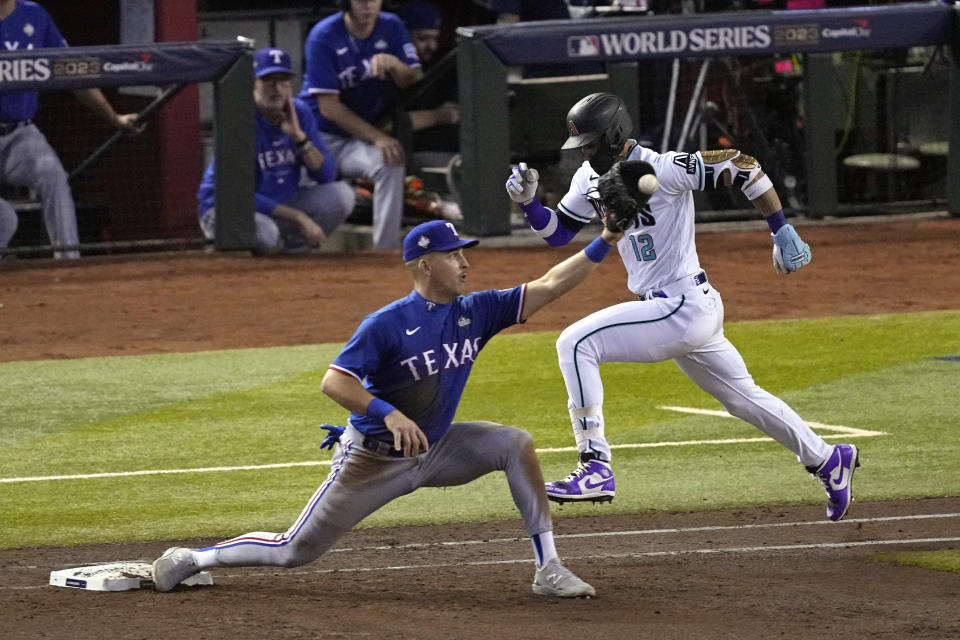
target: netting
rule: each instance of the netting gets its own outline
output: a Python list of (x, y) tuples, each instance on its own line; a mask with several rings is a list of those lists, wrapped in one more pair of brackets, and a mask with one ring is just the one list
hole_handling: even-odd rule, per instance
[[(197, 224), (196, 190), (203, 170), (198, 111), (198, 80), (214, 80), (226, 73), (247, 48), (239, 43), (168, 43), (143, 47), (88, 47), (1, 53), (0, 68), (48, 68), (48, 73), (0, 75), (0, 90), (36, 90), (40, 106), (32, 121), (51, 145), (68, 175), (70, 191), (75, 206), (79, 245), (70, 245), (86, 255), (200, 245), (204, 240)], [(0, 173), (0, 196), (17, 211), (17, 228), (7, 248), (0, 248), (0, 255), (45, 256), (68, 247), (62, 242), (52, 242), (44, 218), (42, 192), (34, 185), (12, 177), (9, 168)], [(80, 102), (72, 90), (99, 86), (117, 114), (136, 113), (146, 128), (138, 135), (122, 134)], [(30, 162), (30, 158), (8, 158), (7, 162)]]
[[(468, 91), (484, 103), (481, 111), (465, 110), (464, 181), (463, 191), (476, 195), (492, 190), (501, 166), (527, 159), (540, 170), (545, 202), (555, 204), (563, 194), (579, 157), (562, 157), (559, 149), (565, 137), (564, 114), (580, 97), (597, 90), (620, 94), (637, 120), (634, 135), (643, 145), (658, 151), (736, 148), (759, 159), (776, 187), (788, 213), (804, 212), (811, 217), (955, 208), (955, 186), (947, 169), (949, 141), (956, 133), (949, 87), (957, 81), (951, 45), (953, 10), (933, 3), (912, 4), (815, 11), (765, 11), (587, 20), (462, 29), (459, 49), (466, 61), (459, 70), (469, 72)], [(722, 190), (695, 194), (699, 220), (756, 216), (741, 193)], [(498, 77), (505, 77), (509, 140), (484, 125), (483, 114), (499, 110)], [(465, 218), (478, 229), (501, 228), (497, 217), (465, 202)]]

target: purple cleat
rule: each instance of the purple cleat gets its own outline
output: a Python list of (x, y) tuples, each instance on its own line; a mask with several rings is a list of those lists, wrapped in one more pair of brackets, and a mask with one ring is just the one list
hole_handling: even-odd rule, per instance
[(558, 481), (545, 483), (545, 487), (548, 498), (553, 501), (561, 503), (572, 502), (611, 502), (615, 492), (615, 482), (609, 462), (600, 461), (594, 453), (580, 453), (578, 468), (562, 480)]
[(807, 467), (808, 471), (821, 481), (829, 498), (826, 507), (828, 520), (838, 521), (844, 517), (853, 498), (852, 491), (852, 480), (855, 469), (860, 466), (858, 448), (850, 444), (836, 444), (825, 462), (818, 467)]

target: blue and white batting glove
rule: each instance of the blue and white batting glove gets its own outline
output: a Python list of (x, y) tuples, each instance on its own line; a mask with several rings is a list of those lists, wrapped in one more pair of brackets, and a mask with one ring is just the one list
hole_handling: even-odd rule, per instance
[(328, 448), (332, 450), (346, 429), (342, 426), (336, 426), (328, 424), (321, 424), (320, 428), (327, 430), (328, 433), (320, 446), (321, 449)]
[(512, 167), (512, 172), (506, 183), (506, 189), (509, 196), (513, 201), (519, 204), (524, 204), (533, 200), (536, 195), (539, 176), (535, 169), (529, 169), (526, 163), (521, 162), (517, 165)]
[(788, 274), (810, 263), (812, 256), (809, 245), (801, 239), (792, 225), (786, 223), (775, 233), (771, 234), (774, 243), (773, 254), (773, 260), (776, 271), (781, 274)]

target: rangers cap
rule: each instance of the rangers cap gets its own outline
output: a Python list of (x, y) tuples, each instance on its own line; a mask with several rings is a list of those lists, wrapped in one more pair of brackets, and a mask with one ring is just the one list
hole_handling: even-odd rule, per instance
[(289, 54), (284, 50), (277, 48), (262, 48), (254, 54), (253, 62), (255, 74), (258, 78), (275, 73), (282, 73), (290, 75), (294, 75)]
[(407, 233), (403, 245), (403, 262), (414, 260), (430, 252), (438, 252), (451, 251), (459, 248), (475, 246), (479, 241), (475, 239), (469, 240), (461, 239), (456, 229), (452, 223), (440, 220), (434, 220), (420, 224)]
[(439, 30), (440, 26), (440, 16), (435, 6), (426, 0), (409, 0), (396, 9), (396, 13), (404, 22), (408, 31), (431, 30)]

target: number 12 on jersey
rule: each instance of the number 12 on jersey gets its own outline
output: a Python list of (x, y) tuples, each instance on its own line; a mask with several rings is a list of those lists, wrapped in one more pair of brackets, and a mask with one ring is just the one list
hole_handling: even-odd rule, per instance
[(637, 261), (651, 261), (656, 259), (656, 252), (653, 244), (653, 238), (649, 233), (629, 236)]

